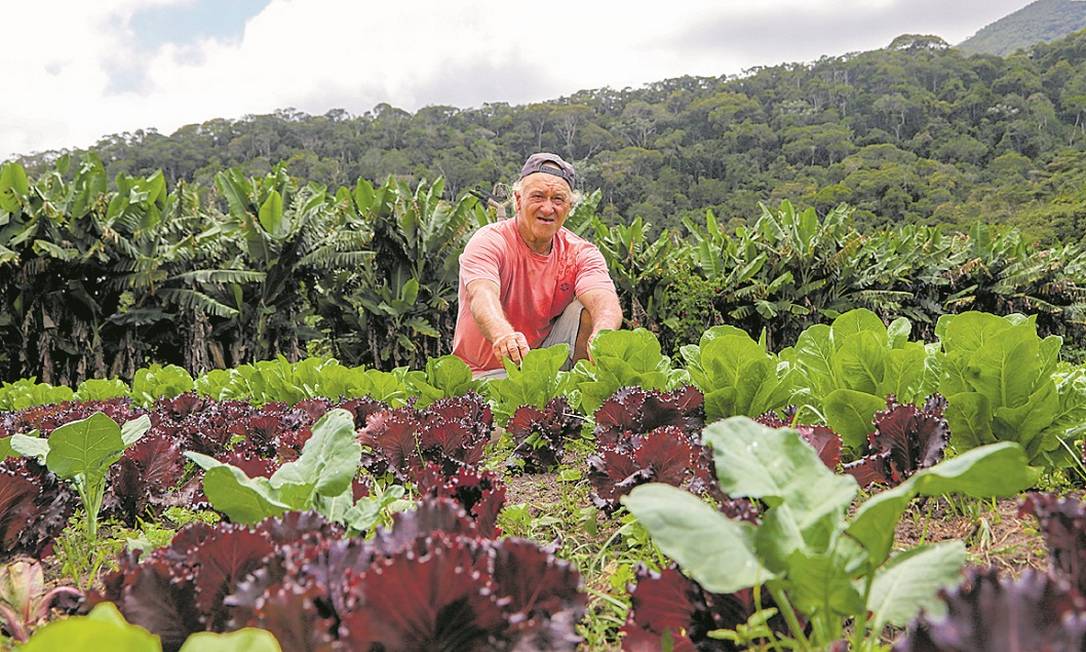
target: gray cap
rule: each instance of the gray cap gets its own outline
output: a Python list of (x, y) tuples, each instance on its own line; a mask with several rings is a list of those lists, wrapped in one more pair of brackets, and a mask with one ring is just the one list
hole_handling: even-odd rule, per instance
[(571, 190), (575, 188), (575, 172), (573, 166), (556, 154), (541, 152), (530, 155), (521, 170), (520, 178), (522, 179), (531, 174), (539, 172), (558, 176), (567, 182)]

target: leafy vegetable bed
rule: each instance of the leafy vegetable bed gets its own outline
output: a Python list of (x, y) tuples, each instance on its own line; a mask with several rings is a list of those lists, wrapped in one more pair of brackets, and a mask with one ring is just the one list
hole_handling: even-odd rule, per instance
[[(6, 643), (36, 650), (84, 641), (104, 649), (342, 650), (487, 649), (889, 649), (989, 649), (978, 623), (1000, 623), (999, 636), (1026, 644), (1039, 632), (1073, 647), (1083, 639), (1079, 556), (1086, 540), (1086, 506), (1040, 493), (1017, 506), (1018, 492), (1041, 485), (1069, 490), (1082, 482), (1082, 439), (1086, 421), (1086, 373), (1059, 362), (1060, 338), (1038, 338), (1031, 319), (968, 313), (941, 321), (939, 342), (910, 342), (908, 321), (885, 325), (869, 312), (854, 311), (808, 331), (779, 354), (731, 327), (713, 327), (674, 364), (647, 330), (604, 333), (593, 343), (593, 359), (561, 373), (564, 348), (535, 351), (504, 380), (478, 383), (456, 358), (433, 359), (422, 370), (385, 372), (344, 367), (330, 360), (272, 361), (192, 378), (177, 368), (142, 369), (133, 382), (89, 381), (72, 391), (23, 380), (0, 387), (0, 554), (0, 611)], [(1054, 626), (1025, 604), (1042, 593), (1065, 618)], [(1017, 570), (1044, 565), (1041, 532), (1051, 549), (1052, 576)], [(1011, 574), (961, 570), (969, 564), (993, 563)]]

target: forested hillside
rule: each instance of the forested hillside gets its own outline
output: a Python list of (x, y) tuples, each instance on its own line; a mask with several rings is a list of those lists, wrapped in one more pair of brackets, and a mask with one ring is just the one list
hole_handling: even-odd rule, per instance
[[(510, 180), (529, 151), (554, 150), (576, 162), (585, 187), (603, 189), (603, 216), (643, 217), (655, 226), (678, 225), (684, 216), (701, 216), (708, 207), (726, 221), (757, 214), (757, 202), (790, 198), (824, 212), (842, 201), (852, 204), (862, 228), (903, 222), (969, 224), (975, 221), (1011, 222), (1046, 240), (1076, 238), (1086, 230), (1086, 31), (1008, 58), (966, 55), (936, 37), (905, 35), (881, 50), (754, 69), (739, 77), (668, 79), (637, 89), (589, 89), (554, 101), (518, 106), (499, 103), (468, 109), (432, 105), (413, 114), (385, 104), (357, 117), (339, 109), (314, 117), (289, 109), (238, 120), (219, 119), (183, 127), (169, 136), (146, 130), (103, 138), (92, 148), (102, 157), (111, 179), (117, 172), (145, 175), (161, 167), (168, 181), (197, 180), (209, 188), (212, 174), (226, 166), (239, 166), (246, 174), (263, 174), (277, 162), (286, 160), (290, 174), (337, 186), (361, 177), (379, 180), (392, 173), (410, 182), (444, 175), (449, 198), (473, 187), (491, 190), (496, 182)], [(44, 173), (55, 152), (22, 159), (32, 173)]]
[(1086, 0), (1037, 0), (1030, 4), (986, 26), (956, 47), (970, 54), (1006, 55), (1042, 42), (1048, 42), (1086, 28)]

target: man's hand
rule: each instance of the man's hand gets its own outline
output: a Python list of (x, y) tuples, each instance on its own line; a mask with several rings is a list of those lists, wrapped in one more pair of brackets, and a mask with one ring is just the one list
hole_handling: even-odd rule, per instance
[(526, 337), (522, 332), (512, 332), (497, 338), (493, 343), (493, 352), (496, 358), (501, 359), (506, 357), (510, 359), (515, 363), (519, 364), (530, 350)]

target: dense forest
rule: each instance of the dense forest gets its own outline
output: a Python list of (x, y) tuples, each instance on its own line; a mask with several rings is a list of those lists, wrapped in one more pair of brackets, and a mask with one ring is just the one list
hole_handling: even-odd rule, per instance
[[(359, 116), (338, 109), (316, 117), (289, 109), (237, 120), (218, 119), (183, 127), (169, 136), (147, 129), (105, 137), (91, 148), (103, 159), (110, 179), (118, 173), (145, 175), (161, 168), (170, 184), (189, 179), (209, 188), (215, 172), (235, 165), (245, 174), (262, 175), (284, 160), (291, 175), (336, 186), (394, 175), (409, 183), (444, 176), (449, 199), (473, 188), (492, 193), (496, 183), (510, 180), (528, 152), (551, 149), (575, 162), (586, 189), (603, 189), (602, 215), (608, 219), (642, 217), (658, 229), (713, 210), (725, 223), (745, 221), (763, 200), (774, 204), (786, 197), (824, 213), (842, 201), (854, 206), (861, 229), (903, 222), (965, 226), (977, 221), (1011, 223), (1048, 242), (1078, 237), (1086, 228), (1086, 31), (1005, 58), (987, 55), (967, 56), (934, 36), (904, 35), (881, 50), (753, 69), (735, 77), (676, 77), (639, 88), (586, 90), (552, 101), (516, 106), (498, 103), (467, 109), (430, 105), (413, 114), (384, 103)], [(48, 171), (59, 152), (47, 152), (20, 159), (33, 175)]]
[(956, 46), (968, 54), (980, 54), (1007, 55), (1041, 42), (1049, 42), (1086, 27), (1086, 0), (1037, 0), (1028, 5), (984, 27), (968, 39)]

